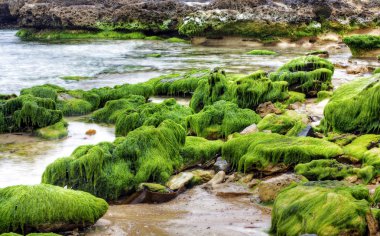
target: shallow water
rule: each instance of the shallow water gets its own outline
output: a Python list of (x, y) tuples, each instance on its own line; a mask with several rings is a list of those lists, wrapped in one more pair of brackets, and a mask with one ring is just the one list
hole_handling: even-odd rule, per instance
[[(142, 82), (156, 76), (172, 72), (194, 68), (205, 69), (220, 67), (224, 68), (228, 71), (240, 73), (248, 73), (260, 69), (272, 71), (296, 56), (303, 55), (306, 50), (299, 47), (279, 48), (270, 48), (280, 53), (275, 56), (253, 56), (244, 54), (253, 48), (241, 47), (218, 47), (194, 46), (190, 44), (178, 43), (169, 43), (162, 41), (130, 40), (126, 41), (113, 40), (83, 41), (73, 41), (60, 44), (54, 44), (35, 42), (22, 42), (15, 36), (16, 30), (0, 30), (0, 93), (17, 93), (23, 88), (35, 85), (49, 83), (56, 84), (71, 89), (89, 89), (95, 87), (112, 86), (117, 84)], [(339, 50), (333, 50), (330, 60), (336, 63), (346, 64), (351, 54), (346, 47)], [(336, 84), (349, 80), (356, 76), (346, 76), (343, 70), (338, 69), (334, 76)], [(64, 81), (61, 77), (70, 75), (95, 77), (91, 79), (82, 81)], [(146, 54), (157, 53), (163, 54), (161, 58), (146, 58)], [(357, 60), (352, 62), (364, 65), (377, 63), (362, 60)]]
[[(94, 144), (104, 141), (112, 141), (115, 139), (113, 127), (107, 127), (94, 124), (89, 124), (69, 119), (69, 134), (67, 138), (61, 140), (51, 141), (44, 141), (38, 138), (23, 134), (4, 134), (0, 135), (0, 188), (13, 185), (24, 184), (36, 184), (40, 183), (42, 174), (46, 167), (56, 159), (62, 157), (69, 156), (75, 148), (81, 145)], [(96, 129), (96, 134), (92, 136), (85, 135), (85, 132), (90, 129)]]

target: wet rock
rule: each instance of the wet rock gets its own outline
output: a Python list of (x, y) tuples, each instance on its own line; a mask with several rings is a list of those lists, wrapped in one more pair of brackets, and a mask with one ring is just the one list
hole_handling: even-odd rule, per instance
[(234, 172), (234, 173), (228, 176), (227, 177), (226, 181), (224, 182), (228, 183), (231, 182), (235, 182), (241, 179), (242, 178), (242, 174), (239, 172)]
[(160, 184), (154, 183), (141, 183), (138, 188), (138, 191), (146, 189), (147, 190), (153, 192), (165, 193), (169, 193), (172, 191), (166, 187)]
[(190, 183), (192, 186), (202, 184), (207, 182), (211, 180), (215, 175), (215, 171), (211, 170), (203, 170), (199, 169), (191, 172), (193, 174), (193, 178)]
[(89, 136), (92, 136), (96, 134), (96, 130), (92, 129), (88, 129), (90, 130), (87, 130), (85, 134)]
[(313, 132), (314, 133), (313, 129), (311, 125), (308, 125), (307, 127), (300, 132), (297, 136), (301, 137), (305, 137), (310, 136), (308, 137), (312, 137), (314, 136)]
[(299, 175), (291, 174), (284, 174), (261, 182), (258, 186), (259, 197), (261, 201), (265, 202), (274, 201), (277, 195), (280, 191), (294, 182), (299, 182), (301, 181), (303, 177)]
[(247, 195), (252, 195), (252, 194), (247, 188), (242, 186), (235, 183), (221, 183), (223, 184), (213, 185), (213, 189), (212, 191), (216, 196), (225, 197), (235, 197)]
[(247, 127), (242, 131), (239, 133), (243, 135), (253, 133), (259, 132), (259, 131), (256, 124), (253, 124)]
[(261, 116), (259, 117), (264, 117), (269, 114), (272, 113), (276, 114), (280, 114), (283, 112), (280, 109), (276, 108), (272, 102), (266, 102), (262, 104), (261, 104), (257, 107), (256, 112)]
[(349, 74), (363, 74), (368, 72), (369, 71), (367, 67), (365, 66), (351, 66), (347, 68), (346, 67), (346, 72)]
[(248, 188), (252, 188), (256, 186), (260, 183), (260, 180), (258, 179), (252, 179), (247, 185)]
[(222, 171), (227, 172), (229, 168), (229, 163), (221, 157), (218, 157), (213, 167), (213, 168), (215, 171), (216, 172)]
[(261, 170), (261, 174), (262, 173), (266, 176), (270, 176), (275, 174), (277, 173), (281, 173), (285, 172), (289, 169), (289, 165), (287, 165), (283, 163), (279, 163), (277, 164), (273, 164), (269, 165)]
[(240, 179), (240, 182), (244, 183), (248, 183), (249, 182), (253, 179), (254, 175), (253, 174), (249, 174), (245, 176)]
[(226, 175), (224, 171), (219, 171), (207, 184), (212, 186), (222, 183), (224, 180)]
[(182, 172), (170, 178), (170, 179), (166, 184), (167, 187), (173, 190), (177, 190), (183, 188), (193, 179), (194, 175), (193, 173), (187, 172)]

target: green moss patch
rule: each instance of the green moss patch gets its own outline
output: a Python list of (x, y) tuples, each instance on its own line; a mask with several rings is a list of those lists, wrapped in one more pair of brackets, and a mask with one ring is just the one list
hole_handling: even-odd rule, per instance
[(84, 76), (65, 76), (61, 77), (62, 80), (71, 81), (78, 81), (92, 79), (92, 77)]
[[(353, 235), (366, 235), (367, 229), (366, 215), (370, 213), (369, 202), (364, 198), (368, 198), (369, 193), (365, 186), (358, 186), (350, 187), (337, 183), (337, 187), (329, 186), (318, 183), (309, 183), (289, 188), (278, 195), (274, 203), (272, 214), (272, 221), (271, 232), (277, 235), (298, 235), (302, 234), (333, 235), (342, 235), (346, 234)], [(328, 182), (327, 185), (334, 185), (333, 182)]]
[(66, 121), (62, 120), (63, 121), (58, 122), (55, 124), (42, 128), (36, 130), (35, 132), (37, 136), (44, 139), (51, 140), (60, 139), (65, 137), (68, 135), (68, 131), (67, 126), (68, 128), (68, 124)]
[(218, 140), (211, 141), (201, 137), (187, 136), (186, 139), (185, 145), (181, 148), (180, 153), (186, 165), (191, 165), (196, 164), (203, 163), (212, 159), (221, 154), (222, 145), (224, 141)]
[(380, 36), (370, 35), (351, 35), (353, 36), (348, 36), (343, 38), (343, 42), (349, 47), (351, 51), (353, 56), (366, 56), (366, 52), (367, 53), (372, 50), (380, 49)]
[(345, 133), (355, 132), (366, 133), (380, 133), (380, 122), (378, 112), (380, 109), (380, 82), (379, 84), (380, 75), (377, 74), (371, 77), (357, 79), (341, 86), (336, 90), (334, 91), (333, 95), (324, 110), (324, 119), (322, 123), (325, 131), (331, 131)]
[(304, 121), (306, 120), (307, 122), (307, 117), (299, 114), (293, 111), (288, 111), (282, 115), (270, 114), (269, 114), (262, 119), (257, 125), (257, 126), (260, 131), (269, 130), (274, 133), (277, 133), (285, 135), (293, 136), (297, 136), (302, 130), (306, 128), (307, 124), (308, 123)]
[(21, 185), (8, 187), (0, 189), (0, 216), (1, 220), (0, 229), (0, 233), (9, 232), (14, 232), (27, 233), (28, 230), (37, 231), (42, 229), (47, 225), (54, 230), (58, 230), (66, 225), (77, 227), (85, 227), (93, 224), (106, 213), (108, 206), (106, 202), (87, 193), (83, 192), (65, 189), (59, 187), (42, 184), (41, 185), (27, 186)]
[(284, 163), (288, 165), (294, 165), (300, 163), (305, 163), (319, 159), (329, 159), (340, 155), (343, 153), (341, 148), (337, 145), (323, 140), (307, 137), (290, 137), (277, 134), (259, 133), (255, 133), (237, 137), (226, 142), (222, 149), (222, 156), (237, 169), (241, 171), (246, 171), (254, 169), (262, 170), (270, 165), (280, 163)]
[(133, 111), (146, 102), (145, 98), (143, 96), (135, 95), (131, 95), (130, 97), (116, 100), (111, 100), (107, 102), (106, 103), (104, 107), (98, 110), (97, 110), (92, 114), (91, 119), (96, 122), (108, 123), (115, 124), (120, 115), (127, 114), (129, 113), (127, 112)]
[(75, 30), (42, 30), (24, 29), (20, 29), (16, 35), (21, 39), (27, 41), (51, 41), (74, 40), (100, 39), (128, 40), (131, 39), (143, 39), (147, 36), (140, 32), (134, 32), (128, 33), (116, 31), (97, 31)]
[(273, 51), (269, 50), (253, 50), (249, 52), (246, 54), (253, 55), (276, 55), (277, 53)]
[(316, 96), (318, 91), (325, 90), (332, 88), (331, 80), (334, 72), (334, 67), (332, 63), (326, 60), (316, 56), (304, 56), (292, 60), (281, 67), (275, 72), (270, 74), (270, 79), (274, 81), (287, 81), (289, 84), (289, 89), (293, 91), (303, 92), (312, 97)]
[(202, 111), (196, 114), (192, 115), (187, 118), (187, 121), (190, 132), (196, 134), (197, 136), (204, 137), (209, 139), (213, 139), (224, 138), (231, 134), (235, 132), (239, 132), (250, 125), (258, 123), (261, 119), (255, 112), (249, 109), (242, 109), (238, 107), (236, 103), (228, 102), (223, 100), (214, 103), (213, 105), (209, 105), (205, 107)]
[(190, 108), (177, 104), (175, 98), (170, 98), (159, 104), (153, 103), (147, 103), (136, 108), (136, 109), (128, 111), (124, 114), (119, 115), (116, 121), (116, 125), (115, 130), (117, 136), (125, 136), (131, 131), (139, 127), (144, 126), (149, 126), (151, 125), (156, 127), (163, 121), (169, 119), (174, 121), (186, 128), (186, 116), (193, 114)]

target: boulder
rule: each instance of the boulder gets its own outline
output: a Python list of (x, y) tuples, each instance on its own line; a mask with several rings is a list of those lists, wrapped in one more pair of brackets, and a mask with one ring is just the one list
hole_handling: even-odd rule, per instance
[(170, 178), (170, 179), (166, 184), (166, 186), (172, 190), (176, 190), (183, 189), (186, 185), (190, 183), (194, 177), (194, 174), (189, 172), (182, 172)]
[(299, 175), (291, 174), (282, 174), (282, 175), (268, 179), (263, 181), (258, 184), (258, 189), (259, 197), (262, 202), (269, 202), (274, 201), (280, 191), (288, 186), (292, 183), (296, 183), (301, 181), (303, 177)]
[(247, 127), (239, 133), (243, 135), (245, 134), (249, 134), (259, 132), (259, 129), (258, 129), (256, 124), (253, 124)]
[(227, 172), (229, 168), (229, 166), (230, 166), (226, 160), (225, 160), (220, 156), (219, 156), (216, 161), (213, 167), (213, 168), (215, 171), (216, 172), (222, 171)]
[(40, 232), (65, 231), (87, 227), (93, 224), (107, 212), (108, 205), (103, 199), (97, 198), (88, 193), (66, 189), (50, 185), (40, 184), (41, 185), (27, 186), (21, 185), (8, 187), (0, 189), (0, 212), (1, 218), (0, 233), (13, 232), (19, 232), (24, 234), (30, 232)]
[(209, 185), (213, 186), (219, 184), (223, 182), (226, 176), (225, 172), (223, 171), (219, 171), (208, 183), (207, 181), (207, 185)]

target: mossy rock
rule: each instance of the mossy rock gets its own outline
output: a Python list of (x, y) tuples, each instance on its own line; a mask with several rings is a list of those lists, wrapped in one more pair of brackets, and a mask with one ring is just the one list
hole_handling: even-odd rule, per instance
[(95, 110), (99, 107), (100, 103), (100, 97), (95, 93), (89, 91), (77, 90), (71, 90), (61, 94), (58, 100), (58, 108), (62, 111), (65, 116), (72, 116), (85, 115)]
[(258, 123), (261, 119), (255, 112), (249, 109), (243, 109), (239, 108), (237, 104), (229, 102), (223, 100), (214, 103), (213, 105), (209, 105), (205, 107), (202, 111), (196, 114), (192, 115), (187, 118), (187, 121), (190, 132), (195, 134), (198, 136), (210, 139), (226, 138), (229, 135), (235, 132), (239, 132), (250, 125)]
[(277, 53), (273, 51), (269, 50), (253, 50), (249, 52), (246, 54), (253, 55), (276, 55)]
[(279, 194), (276, 199), (273, 206), (271, 232), (277, 235), (288, 235), (315, 234), (323, 236), (326, 235), (367, 235), (367, 226), (366, 217), (371, 213), (368, 200), (369, 196), (369, 190), (364, 186), (345, 186), (339, 182), (315, 183), (312, 182), (301, 185), (290, 187)]
[(307, 117), (299, 114), (294, 111), (288, 111), (281, 115), (271, 114), (266, 115), (257, 125), (257, 126), (260, 131), (269, 130), (273, 133), (276, 133), (284, 135), (293, 136), (297, 136), (301, 131), (307, 127)]
[(0, 131), (5, 132), (30, 131), (40, 128), (46, 127), (54, 124), (60, 121), (63, 116), (61, 111), (57, 110), (55, 101), (50, 98), (46, 98), (36, 97), (29, 94), (25, 94), (18, 97), (7, 100), (0, 107)]
[(174, 37), (166, 39), (167, 42), (172, 43), (189, 43), (189, 42), (188, 40), (176, 37)]
[(27, 186), (21, 185), (8, 187), (0, 189), (0, 219), (1, 217), (0, 230), (1, 233), (12, 232), (26, 233), (32, 231), (63, 231), (86, 227), (93, 224), (107, 212), (108, 204), (103, 200), (84, 192), (66, 189), (50, 185), (40, 184), (41, 185)]
[(364, 159), (364, 154), (370, 149), (376, 146), (380, 141), (380, 135), (372, 134), (367, 134), (358, 137), (352, 141), (352, 142), (345, 146), (343, 148), (345, 154), (356, 158), (360, 160)]
[(186, 139), (185, 145), (181, 148), (180, 153), (183, 159), (185, 164), (189, 166), (195, 164), (204, 163), (212, 159), (221, 154), (222, 144), (223, 146), (223, 141), (219, 140), (215, 140), (211, 141), (201, 137), (187, 136)]
[(174, 121), (180, 124), (184, 127), (186, 127), (186, 117), (192, 114), (192, 112), (190, 108), (177, 104), (175, 99), (171, 98), (166, 100), (159, 104), (153, 103), (147, 103), (137, 107), (137, 109), (129, 110), (123, 114), (119, 115), (116, 121), (115, 131), (117, 136), (125, 136), (131, 131), (139, 127), (144, 126), (157, 126), (163, 121), (169, 119)]
[(222, 149), (222, 155), (224, 159), (231, 163), (234, 168), (241, 171), (246, 171), (254, 169), (259, 170), (263, 170), (267, 167), (274, 164), (283, 163), (287, 165), (295, 165), (301, 163), (305, 163), (319, 159), (329, 159), (343, 154), (342, 149), (337, 145), (324, 140), (308, 137), (290, 137), (277, 134), (259, 133), (253, 133), (236, 137), (225, 143)]
[(92, 114), (91, 119), (96, 122), (106, 123), (110, 123), (112, 124), (116, 123), (117, 120), (120, 115), (126, 114), (130, 111), (136, 110), (139, 106), (144, 105), (146, 101), (144, 97), (139, 95), (132, 95), (128, 97), (121, 99), (108, 101), (103, 108), (97, 110)]
[(56, 101), (58, 96), (58, 92), (66, 90), (65, 89), (54, 85), (46, 84), (44, 85), (36, 86), (29, 88), (22, 89), (20, 92), (21, 95), (24, 95), (29, 94), (36, 97), (45, 98), (49, 98), (53, 100), (54, 101)]
[(289, 91), (289, 96), (288, 98), (284, 103), (287, 105), (293, 104), (298, 102), (301, 103), (305, 102), (306, 98), (306, 94), (292, 91)]
[(143, 39), (147, 36), (140, 32), (132, 32), (128, 33), (110, 30), (100, 31), (76, 30), (47, 30), (25, 29), (20, 29), (16, 34), (21, 40), (28, 41), (56, 41), (77, 40), (100, 39), (126, 40), (133, 39)]
[(331, 91), (319, 91), (317, 94), (317, 102), (323, 101), (323, 100), (331, 98), (331, 97), (333, 94), (333, 92)]
[(89, 91), (98, 95), (100, 99), (99, 107), (103, 107), (107, 101), (113, 100), (117, 100), (123, 98), (127, 98), (132, 95), (139, 95), (144, 97), (147, 99), (154, 94), (154, 89), (152, 85), (147, 83), (140, 83), (136, 84), (130, 84), (118, 85), (112, 88), (108, 87), (96, 88)]
[[(25, 235), (27, 236), (60, 236), (59, 234), (51, 233), (31, 233), (29, 234)], [(4, 234), (0, 234), (0, 236), (22, 236), (21, 234), (13, 233), (2, 233)]]
[(171, 191), (167, 187), (160, 184), (154, 183), (141, 183), (137, 189), (139, 191), (146, 189), (149, 191), (153, 192), (162, 193), (170, 193)]
[(289, 90), (306, 93), (310, 97), (315, 97), (318, 91), (325, 90), (332, 88), (331, 80), (334, 72), (334, 67), (332, 63), (327, 60), (321, 58), (316, 56), (304, 56), (292, 60), (281, 67), (277, 71), (270, 74), (270, 79), (274, 81), (287, 81), (289, 84)]
[(91, 79), (93, 77), (83, 76), (65, 76), (61, 77), (62, 80), (71, 81), (78, 81)]
[(172, 74), (161, 76), (150, 80), (145, 84), (151, 84), (154, 88), (154, 95), (178, 96), (180, 95), (185, 96), (189, 96), (195, 91), (198, 86), (199, 81), (207, 81), (209, 74), (209, 70), (193, 70), (180, 74)]
[(324, 118), (321, 124), (325, 131), (330, 131), (344, 133), (380, 133), (380, 122), (378, 112), (380, 109), (380, 82), (379, 84), (380, 75), (377, 74), (370, 77), (357, 79), (341, 86), (334, 91), (333, 95), (324, 110)]
[(368, 56), (368, 52), (380, 49), (380, 36), (370, 35), (351, 35), (353, 36), (348, 36), (343, 38), (343, 42), (349, 47), (351, 51), (353, 56)]
[(340, 163), (335, 160), (314, 160), (310, 162), (303, 164), (298, 164), (295, 168), (295, 173), (305, 176), (309, 180), (341, 180), (349, 176), (356, 174), (356, 170), (352, 166)]
[(379, 74), (380, 72), (380, 67), (376, 68), (373, 72), (373, 74)]
[(44, 139), (51, 140), (60, 139), (65, 137), (68, 135), (68, 131), (67, 126), (68, 128), (68, 124), (66, 121), (62, 120), (63, 121), (58, 122), (55, 124), (42, 128), (36, 130), (35, 132), (37, 136)]

